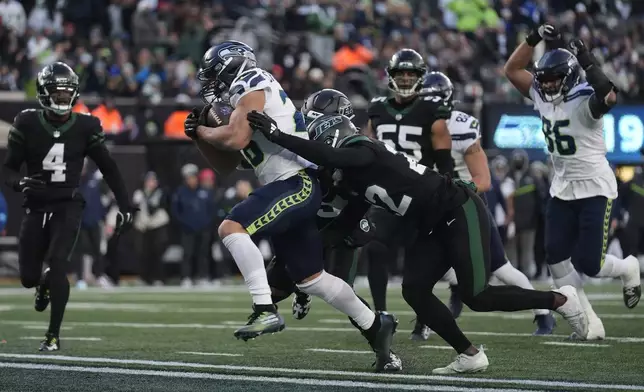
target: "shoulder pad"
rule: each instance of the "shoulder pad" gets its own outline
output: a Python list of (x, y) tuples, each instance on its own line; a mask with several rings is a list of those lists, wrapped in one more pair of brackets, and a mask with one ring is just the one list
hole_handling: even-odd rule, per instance
[(239, 99), (250, 92), (262, 90), (266, 89), (274, 79), (268, 72), (258, 68), (254, 68), (241, 73), (233, 82), (229, 90), (231, 104), (234, 108), (239, 100)]
[(14, 121), (14, 127), (18, 127), (19, 124), (23, 124), (31, 118), (37, 115), (39, 109), (24, 109), (15, 116)]
[(588, 97), (594, 94), (594, 89), (586, 81), (576, 86), (564, 97), (564, 101), (567, 102), (582, 97)]
[(345, 140), (344, 141), (340, 147), (345, 147), (350, 145), (361, 144), (369, 143), (369, 144), (373, 143), (373, 140), (366, 136), (362, 135), (355, 135), (349, 137)]

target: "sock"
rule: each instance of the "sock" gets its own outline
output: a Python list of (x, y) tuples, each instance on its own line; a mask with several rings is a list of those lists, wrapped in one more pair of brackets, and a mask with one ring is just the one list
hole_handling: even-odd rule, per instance
[(371, 293), (374, 304), (374, 308), (378, 311), (386, 311), (386, 293), (388, 281), (388, 263), (393, 253), (390, 249), (378, 242), (372, 242), (366, 246), (367, 252), (364, 252), (368, 258), (368, 279)]
[(418, 321), (423, 324), (428, 326), (431, 330), (435, 332), (459, 353), (463, 353), (472, 345), (459, 328), (448, 307), (432, 293), (431, 288), (403, 286), (403, 296), (406, 302), (410, 305), (417, 315)]
[(580, 302), (590, 321), (595, 318), (598, 318), (591, 305), (583, 289), (583, 283), (581, 277), (575, 269), (571, 262), (571, 259), (567, 259), (558, 263), (549, 265), (549, 269), (556, 287), (559, 288), (566, 285), (570, 285), (576, 288)]
[(454, 286), (458, 285), (458, 283), (455, 272), (453, 268), (450, 268), (447, 273), (443, 276), (441, 280), (443, 280), (447, 281), (450, 286)]
[(354, 320), (361, 329), (366, 330), (372, 326), (376, 317), (373, 311), (362, 302), (356, 295), (352, 288), (344, 281), (324, 271), (320, 275), (311, 281), (297, 285), (302, 292), (319, 297), (329, 304)]
[(222, 241), (233, 257), (243, 277), (253, 299), (253, 303), (257, 305), (272, 305), (271, 290), (269, 285), (265, 268), (263, 256), (248, 234), (244, 233), (233, 233), (223, 238)]
[(627, 274), (628, 270), (628, 262), (615, 256), (607, 254), (605, 258), (604, 262), (601, 268), (596, 277), (604, 277), (621, 278)]
[[(64, 268), (60, 268), (50, 267), (49, 278), (49, 289), (51, 313), (50, 314), (50, 320), (48, 332), (56, 336), (59, 336), (60, 329), (69, 297), (70, 287)], [(62, 265), (66, 265), (66, 263), (61, 263)]]
[[(510, 263), (506, 262), (505, 264), (492, 273), (495, 276), (506, 285), (511, 285), (520, 287), (525, 289), (534, 290), (533, 286), (525, 275), (517, 269)], [(533, 312), (536, 316), (541, 315), (545, 315), (549, 314), (549, 309), (534, 309)]]

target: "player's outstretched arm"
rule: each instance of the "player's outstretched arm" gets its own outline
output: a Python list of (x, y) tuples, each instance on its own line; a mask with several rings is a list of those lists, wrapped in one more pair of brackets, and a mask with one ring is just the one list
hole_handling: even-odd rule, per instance
[(247, 114), (254, 110), (262, 112), (265, 105), (265, 93), (262, 89), (248, 93), (240, 99), (231, 115), (229, 123), (230, 124), (214, 128), (201, 125), (197, 128), (198, 138), (218, 147), (224, 147), (233, 150), (242, 150), (249, 144), (252, 137), (252, 131), (247, 120)]
[[(454, 170), (454, 162), (451, 155), (452, 143), (452, 139), (445, 119), (438, 119), (432, 124), (431, 131), (431, 139), (434, 152), (433, 157), (439, 173), (444, 174), (451, 174)], [(423, 164), (421, 159), (421, 164)]]
[(491, 175), (486, 154), (480, 144), (480, 140), (478, 140), (469, 147), (468, 147), (464, 154), (464, 160), (469, 171), (472, 177), (472, 181), (476, 186), (478, 192), (487, 192), (491, 187)]
[(534, 51), (534, 47), (529, 45), (527, 42), (522, 42), (514, 51), (504, 66), (504, 73), (508, 79), (521, 94), (530, 99), (529, 91), (533, 82), (533, 75), (525, 69), (533, 58)]
[(7, 186), (10, 187), (16, 191), (20, 192), (19, 183), (21, 179), (20, 169), (25, 159), (24, 139), (21, 132), (15, 128), (11, 128), (8, 138), (7, 153), (2, 169), (2, 176)]

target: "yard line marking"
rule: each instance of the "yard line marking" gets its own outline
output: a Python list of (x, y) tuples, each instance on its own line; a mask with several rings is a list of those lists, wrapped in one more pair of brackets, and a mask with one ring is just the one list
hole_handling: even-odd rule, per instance
[(357, 354), (374, 354), (374, 352), (373, 351), (363, 350), (346, 350), (326, 349), (322, 349), (312, 348), (310, 349), (306, 349), (307, 351), (318, 352), (328, 353)]
[[(42, 328), (44, 327), (37, 325), (26, 325), (22, 326), (23, 329), (36, 330), (44, 329)], [(73, 327), (67, 326), (62, 326), (61, 325), (60, 330), (73, 330)]]
[(544, 342), (540, 344), (542, 344), (546, 345), (565, 346), (587, 347), (610, 347), (612, 346), (607, 344), (585, 343), (563, 342)]
[(9, 305), (0, 305), (0, 311), (9, 311), (15, 309), (15, 306)]
[(511, 379), (472, 377), (440, 376), (362, 372), (315, 369), (307, 369), (279, 368), (248, 366), (220, 365), (201, 363), (194, 363), (174, 361), (164, 361), (87, 357), (83, 357), (56, 355), (45, 355), (6, 353), (0, 353), (0, 358), (28, 359), (43, 362), (59, 361), (68, 362), (105, 364), (138, 365), (165, 367), (201, 369), (214, 369), (241, 372), (256, 372), (273, 374), (277, 373), (288, 374), (296, 374), (308, 377), (315, 375), (327, 377), (331, 376), (354, 377), (365, 377), (369, 379), (406, 380), (457, 382), (463, 384), (504, 384), (537, 387), (562, 388), (600, 389), (644, 391), (644, 385), (604, 384), (566, 381), (552, 381), (528, 379)]
[[(64, 337), (63, 340), (67, 340), (86, 341), (101, 341), (102, 339), (98, 337)], [(23, 337), (18, 338), (21, 340), (43, 340), (43, 336), (27, 336)]]
[(330, 324), (345, 324), (347, 323), (347, 319), (322, 319), (318, 321), (321, 323)]
[[(420, 348), (424, 348), (439, 349), (449, 350), (453, 350), (453, 348), (449, 346), (431, 345), (421, 345)], [(487, 348), (486, 351), (488, 351)]]
[(182, 354), (198, 355), (207, 356), (219, 356), (236, 357), (240, 357), (244, 355), (242, 354), (224, 353), (204, 352), (181, 351), (180, 351), (179, 351), (175, 353)]
[(428, 385), (396, 384), (376, 382), (310, 379), (258, 376), (232, 375), (206, 373), (129, 369), (104, 367), (100, 368), (75, 366), (45, 365), (22, 363), (10, 363), (0, 362), (0, 368), (5, 368), (37, 370), (71, 371), (88, 373), (144, 376), (157, 376), (169, 378), (182, 378), (263, 383), (270, 382), (270, 383), (304, 385), (311, 386), (330, 386), (350, 388), (355, 389), (364, 388), (394, 391), (434, 391), (457, 392), (492, 392), (496, 391), (509, 392), (538, 392), (533, 390), (497, 388), (474, 388), (445, 385)]
[[(233, 325), (192, 323), (182, 324), (153, 323), (109, 322), (66, 322), (67, 326), (90, 327), (111, 327), (134, 328), (164, 328), (173, 329), (177, 328), (208, 329), (232, 329)], [(467, 335), (486, 336), (513, 337), (532, 337), (538, 339), (555, 339), (568, 338), (569, 335), (554, 334), (543, 336), (535, 336), (530, 333), (495, 332), (481, 331), (464, 331), (463, 333)], [(287, 326), (286, 331), (309, 332), (345, 332), (356, 333), (356, 328), (328, 327), (295, 327)], [(606, 337), (603, 339), (623, 343), (644, 343), (644, 337)], [(41, 322), (29, 321), (7, 320), (0, 320), (0, 324), (15, 325), (35, 325), (46, 328), (46, 324)], [(404, 333), (411, 333), (412, 329), (397, 329), (397, 332)]]

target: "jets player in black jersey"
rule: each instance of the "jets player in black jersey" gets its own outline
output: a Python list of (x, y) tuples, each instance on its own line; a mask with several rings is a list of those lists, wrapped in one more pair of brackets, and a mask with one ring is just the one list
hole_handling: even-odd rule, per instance
[(529, 290), (514, 286), (489, 286), (490, 267), (489, 250), (491, 224), (485, 204), (474, 192), (475, 186), (470, 182), (454, 181), (431, 170), (382, 143), (361, 135), (347, 117), (339, 115), (323, 115), (307, 126), (308, 140), (282, 133), (273, 119), (262, 113), (251, 111), (247, 118), (252, 129), (285, 148), (314, 163), (332, 170), (334, 182), (341, 192), (355, 196), (356, 204), (347, 205), (343, 212), (359, 218), (372, 204), (381, 207), (389, 213), (400, 217), (407, 226), (415, 227), (418, 231), (414, 246), (422, 248), (429, 235), (438, 237), (445, 263), (427, 259), (434, 269), (428, 277), (428, 291), (413, 299), (403, 286), (403, 295), (408, 303), (413, 303), (418, 317), (455, 349), (459, 354), (455, 361), (445, 367), (434, 369), (435, 374), (463, 373), (483, 371), (490, 365), (485, 354), (471, 344), (458, 327), (448, 308), (431, 292), (431, 288), (451, 266), (455, 269), (463, 302), (476, 311), (513, 311), (537, 308), (554, 309), (568, 320), (574, 330), (585, 332), (589, 325), (573, 286), (566, 286), (552, 292)]
[[(20, 228), (19, 259), (21, 283), (26, 288), (36, 287), (35, 309), (40, 312), (44, 311), (51, 301), (51, 313), (48, 331), (40, 345), (40, 351), (55, 351), (61, 349), (59, 333), (70, 289), (66, 274), (68, 268), (67, 263), (75, 245), (85, 201), (77, 190), (85, 156), (94, 160), (114, 194), (120, 209), (117, 220), (117, 229), (119, 233), (132, 224), (132, 215), (128, 196), (123, 180), (115, 162), (104, 145), (104, 136), (99, 119), (93, 116), (72, 113), (72, 109), (79, 96), (79, 78), (70, 67), (61, 62), (56, 62), (43, 68), (37, 75), (38, 100), (43, 109), (27, 109), (17, 115), (11, 128), (8, 139), (8, 154), (4, 163), (2, 175), (6, 183), (16, 191), (24, 194), (25, 214)], [(19, 173), (24, 163), (26, 167), (26, 175)], [(42, 273), (43, 262), (50, 267)]]
[[(451, 155), (452, 140), (447, 125), (451, 110), (450, 102), (435, 96), (420, 96), (419, 93), (427, 68), (421, 55), (412, 49), (403, 49), (395, 53), (386, 69), (389, 89), (393, 94), (386, 97), (377, 97), (372, 100), (368, 110), (369, 121), (365, 133), (370, 136), (376, 137), (399, 152), (420, 161), (424, 166), (437, 169), (440, 173), (451, 173), (454, 167)], [(388, 265), (395, 260), (401, 247), (405, 245), (406, 238), (414, 236), (400, 224), (400, 220), (388, 214), (379, 208), (374, 208), (368, 213), (377, 229), (376, 239), (364, 247), (361, 257), (366, 259), (369, 265), (368, 277), (375, 308), (382, 311), (386, 310), (386, 290), (388, 278)], [(415, 340), (426, 340), (430, 331), (417, 322), (411, 337)]]
[[(480, 144), (479, 119), (454, 109), (448, 122), (448, 126), (452, 139), (452, 155), (455, 167), (453, 177), (474, 182), (478, 193), (487, 191), (491, 185), (491, 177), (486, 155)], [(502, 240), (493, 219), (490, 220), (494, 227), (491, 232), (490, 257), (492, 274), (505, 284), (515, 285), (528, 289), (534, 289), (527, 277), (509, 262), (505, 253)], [(430, 72), (425, 77), (421, 91), (421, 96), (436, 96), (446, 102), (451, 102), (453, 95), (453, 85), (447, 76), (440, 72)], [(538, 327), (534, 335), (548, 335), (553, 333), (555, 321), (549, 310), (545, 309), (534, 309), (535, 321)], [(450, 270), (446, 276), (451, 288), (450, 307), (455, 318), (459, 316), (461, 308), (456, 279), (454, 271)], [(423, 276), (416, 271), (423, 266), (412, 267), (412, 273), (405, 275), (404, 284), (413, 285), (418, 290), (425, 290)]]

